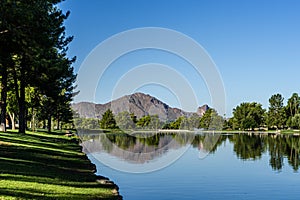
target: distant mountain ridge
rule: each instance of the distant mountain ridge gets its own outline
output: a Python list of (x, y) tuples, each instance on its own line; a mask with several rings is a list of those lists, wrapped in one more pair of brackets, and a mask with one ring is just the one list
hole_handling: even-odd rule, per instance
[(126, 111), (130, 113), (134, 113), (138, 119), (146, 115), (158, 115), (161, 121), (172, 121), (176, 120), (179, 116), (185, 116), (189, 117), (193, 114), (197, 114), (201, 116), (205, 113), (208, 108), (209, 110), (208, 104), (198, 108), (195, 112), (187, 112), (182, 110), (178, 108), (173, 108), (156, 98), (147, 94), (142, 93), (138, 92), (140, 93), (136, 93), (129, 95), (127, 95), (112, 101), (105, 104), (98, 104), (87, 102), (83, 102), (72, 104), (73, 110), (78, 113), (80, 117), (85, 118), (97, 118), (101, 119), (103, 114), (106, 110), (111, 109), (114, 114), (116, 115), (121, 112)]

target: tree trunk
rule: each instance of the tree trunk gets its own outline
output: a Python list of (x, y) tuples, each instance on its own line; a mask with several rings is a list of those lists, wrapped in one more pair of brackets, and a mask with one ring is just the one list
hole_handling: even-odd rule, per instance
[(13, 75), (15, 91), (16, 97), (18, 102), (19, 112), (19, 133), (25, 133), (26, 129), (26, 118), (25, 120), (26, 115), (25, 96), (25, 68), (24, 70), (25, 63), (23, 58), (21, 62), (20, 75), (20, 88), (18, 82), (18, 78), (17, 73), (15, 68), (13, 71)]
[(10, 113), (9, 111), (9, 115), (11, 120), (12, 126), (12, 130), (15, 130), (15, 114), (14, 113)]
[(21, 68), (20, 86), (20, 94), (18, 104), (19, 102), (19, 133), (25, 133), (26, 129), (26, 114), (25, 97), (25, 76), (24, 67)]
[(58, 116), (57, 121), (57, 130), (60, 130), (60, 120)]
[(48, 133), (52, 132), (51, 131), (51, 128), (52, 124), (51, 120), (51, 116), (48, 116), (48, 125), (47, 123)]
[(3, 66), (3, 70), (1, 74), (2, 75), (1, 86), (1, 114), (0, 119), (1, 117), (1, 123), (0, 121), (2, 131), (6, 132), (6, 117), (7, 97), (7, 68)]
[(31, 129), (34, 133), (36, 131), (36, 127), (35, 116), (35, 111), (33, 107), (32, 108), (32, 114), (31, 125)]

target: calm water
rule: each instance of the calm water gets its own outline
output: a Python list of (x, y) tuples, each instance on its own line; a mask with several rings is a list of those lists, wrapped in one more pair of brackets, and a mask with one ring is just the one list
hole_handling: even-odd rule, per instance
[[(99, 174), (109, 177), (120, 187), (120, 194), (126, 199), (132, 200), (143, 199), (247, 199), (300, 199), (300, 175), (298, 171), (300, 164), (300, 138), (291, 136), (257, 135), (240, 134), (230, 135), (221, 135), (167, 134), (157, 134), (139, 136), (95, 134), (83, 137), (84, 150), (89, 153), (89, 157), (96, 165)], [(118, 170), (128, 171), (123, 172)]]

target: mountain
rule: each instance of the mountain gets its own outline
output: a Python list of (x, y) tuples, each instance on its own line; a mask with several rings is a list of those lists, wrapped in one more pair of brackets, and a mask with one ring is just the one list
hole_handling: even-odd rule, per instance
[[(147, 94), (141, 93), (133, 93), (135, 94), (127, 95), (112, 101), (105, 104), (97, 104), (85, 102), (76, 103), (72, 105), (73, 110), (78, 113), (80, 117), (85, 118), (98, 118), (100, 119), (106, 110), (111, 109), (115, 115), (120, 112), (127, 111), (130, 113), (134, 113), (138, 119), (146, 115), (158, 115), (161, 121), (172, 121), (176, 120), (179, 116), (186, 116), (188, 117), (195, 113), (187, 112), (182, 110), (178, 108), (173, 108), (156, 98)], [(196, 112), (200, 117), (204, 114), (209, 107), (206, 105), (198, 108)]]

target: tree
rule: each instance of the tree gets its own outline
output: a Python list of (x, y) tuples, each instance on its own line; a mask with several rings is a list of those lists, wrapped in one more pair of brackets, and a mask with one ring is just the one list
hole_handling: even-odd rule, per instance
[(198, 128), (199, 127), (200, 119), (199, 115), (195, 113), (194, 113), (189, 117), (188, 121), (189, 119), (189, 129), (192, 130), (195, 128)]
[(137, 117), (134, 113), (130, 113), (131, 120), (132, 120), (134, 124), (136, 124), (138, 120), (137, 121)]
[(185, 118), (184, 116), (179, 116), (181, 117), (178, 117), (176, 121), (170, 123), (170, 129), (176, 129), (174, 130), (179, 129), (180, 129), (182, 122), (183, 120), (184, 122)]
[(300, 102), (300, 98), (298, 94), (297, 93), (293, 93), (291, 97), (288, 100), (287, 104), (285, 108), (287, 121), (286, 120), (286, 125), (289, 127), (293, 126), (292, 125), (292, 119), (295, 115), (299, 113)]
[(42, 104), (41, 108), (45, 114), (44, 117), (48, 122), (48, 130), (50, 133), (52, 121), (54, 117), (57, 121), (58, 126), (57, 127), (59, 130), (60, 122), (68, 123), (72, 117), (71, 103), (73, 96), (74, 85), (73, 85), (77, 75), (74, 75), (72, 66), (70, 65), (74, 62), (58, 55), (57, 54), (57, 58), (53, 57), (52, 62), (50, 62), (51, 66), (49, 66), (48, 71), (45, 71), (48, 75), (47, 79), (40, 79), (39, 81), (40, 85), (39, 89), (43, 95), (42, 100)]
[(102, 116), (102, 119), (100, 121), (100, 128), (105, 129), (116, 129), (118, 128), (116, 122), (116, 121), (112, 112), (109, 108)]
[(200, 128), (208, 129), (211, 122), (211, 118), (212, 112), (216, 112), (214, 110), (210, 108), (210, 109), (207, 110), (201, 118), (200, 120), (199, 127)]
[(99, 119), (89, 118), (74, 118), (74, 124), (77, 129), (98, 129), (100, 128)]
[[(66, 37), (63, 23), (70, 13), (63, 14), (56, 4), (61, 2), (61, 0), (38, 0), (33, 2), (27, 1), (17, 1), (4, 0), (0, 2), (0, 52), (1, 56), (0, 61), (1, 84), (2, 88), (1, 93), (1, 99), (3, 103), (1, 105), (1, 119), (2, 123), (6, 110), (7, 79), (11, 77), (13, 81), (13, 86), (18, 104), (19, 133), (24, 133), (26, 128), (27, 115), (26, 94), (26, 88), (31, 86), (49, 99), (49, 105), (57, 99), (55, 95), (49, 96), (42, 91), (46, 91), (42, 82), (53, 83), (51, 88), (59, 94), (63, 90), (57, 90), (57, 87), (61, 89), (65, 86), (65, 80), (71, 80), (74, 78), (70, 75), (68, 78), (64, 77), (67, 73), (59, 73), (68, 68), (73, 73), (73, 69), (69, 66), (74, 59), (70, 60), (66, 58), (67, 45), (71, 42), (73, 37)], [(62, 71), (56, 71), (55, 68), (61, 68)], [(52, 74), (56, 79), (52, 79)]]
[(291, 119), (291, 126), (294, 128), (300, 128), (300, 114), (295, 114)]
[(285, 116), (283, 103), (284, 99), (281, 94), (275, 94), (274, 96), (273, 94), (269, 100), (269, 109), (267, 115), (267, 123), (269, 127), (283, 128), (282, 127), (285, 122)]
[(142, 117), (137, 121), (136, 125), (139, 127), (145, 128), (146, 127), (150, 124), (151, 120), (151, 116), (149, 115), (147, 115)]
[(233, 125), (235, 129), (242, 129), (242, 130), (258, 128), (263, 124), (264, 120), (265, 109), (263, 109), (261, 104), (255, 102), (251, 103), (246, 102), (248, 103), (241, 103), (240, 105), (233, 109)]
[(117, 114), (115, 119), (117, 124), (120, 129), (126, 129), (124, 130), (131, 129), (135, 128), (135, 124), (133, 120), (134, 119), (130, 113), (126, 111), (122, 111), (124, 112), (121, 112)]
[(161, 128), (161, 123), (158, 115), (151, 115), (150, 118), (151, 119), (149, 124), (148, 127), (149, 129), (156, 130)]
[(288, 100), (287, 105), (289, 113), (289, 116), (294, 116), (294, 115), (299, 113), (300, 99), (299, 95), (297, 93), (293, 93), (291, 97)]
[(189, 117), (189, 118), (185, 116), (181, 116), (176, 119), (175, 121), (166, 123), (161, 127), (164, 129), (174, 129), (189, 130), (193, 130), (194, 128), (198, 128), (200, 119), (199, 115), (198, 115), (195, 113)]
[(224, 120), (222, 116), (218, 115), (217, 111), (213, 109), (209, 108), (201, 118), (200, 120), (199, 127), (200, 128), (215, 130), (221, 130), (223, 126)]
[(11, 122), (12, 128), (11, 126), (12, 130), (15, 130), (15, 117), (17, 112), (18, 114), (18, 111), (17, 100), (14, 92), (10, 91), (8, 91), (7, 94), (7, 107), (6, 107), (8, 115), (9, 115)]

